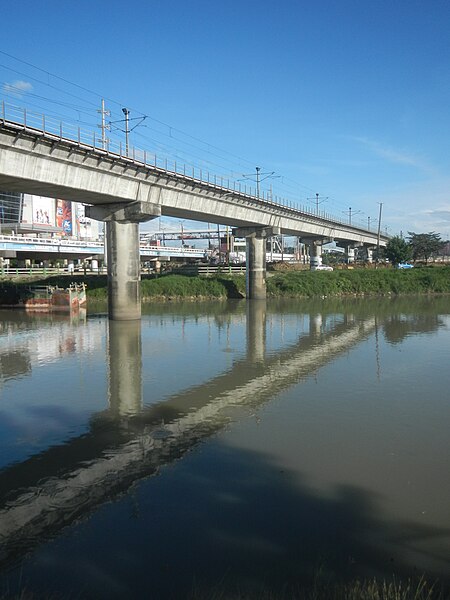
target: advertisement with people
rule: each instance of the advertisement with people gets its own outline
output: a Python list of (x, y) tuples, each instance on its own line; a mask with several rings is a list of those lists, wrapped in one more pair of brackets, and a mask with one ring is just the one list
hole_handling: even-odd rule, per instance
[(22, 221), (24, 223), (28, 223), (39, 226), (40, 229), (55, 228), (55, 200), (51, 198), (35, 195), (23, 194)]
[(61, 199), (56, 199), (56, 226), (62, 229), (62, 234), (68, 236), (72, 235), (72, 203), (69, 201)]

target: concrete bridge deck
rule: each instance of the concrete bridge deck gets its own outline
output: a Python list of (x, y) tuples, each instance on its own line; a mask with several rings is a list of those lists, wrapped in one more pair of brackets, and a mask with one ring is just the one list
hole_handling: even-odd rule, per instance
[(133, 149), (125, 154), (114, 152), (103, 144), (99, 148), (94, 135), (91, 145), (82, 140), (80, 133), (72, 139), (66, 136), (63, 123), (57, 133), (48, 131), (43, 115), (40, 129), (29, 124), (27, 113), (23, 113), (21, 121), (8, 121), (4, 103), (0, 123), (0, 189), (24, 192), (82, 202), (89, 205), (86, 210), (89, 217), (106, 222), (110, 319), (140, 319), (139, 274), (139, 223), (162, 216), (218, 223), (236, 228), (236, 234), (247, 238), (247, 297), (258, 299), (265, 297), (265, 238), (276, 233), (299, 236), (311, 245), (312, 264), (320, 264), (321, 245), (326, 241), (336, 240), (345, 244), (371, 247), (385, 245), (388, 238), (329, 217), (304, 212), (287, 203), (279, 203), (243, 192), (241, 186), (225, 187), (207, 173), (207, 182), (200, 171), (200, 178), (179, 171), (176, 165), (173, 171), (147, 163), (147, 153)]

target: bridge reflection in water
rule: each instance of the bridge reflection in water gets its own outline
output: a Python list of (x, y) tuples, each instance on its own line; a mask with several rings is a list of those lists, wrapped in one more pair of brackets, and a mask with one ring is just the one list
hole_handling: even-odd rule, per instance
[(132, 483), (153, 473), (229, 423), (232, 411), (238, 407), (256, 407), (269, 400), (275, 394), (318, 369), (365, 338), (375, 325), (374, 318), (355, 321), (347, 319), (323, 333), (318, 324), (321, 318), (311, 319), (311, 336), (302, 338), (295, 344), (268, 358), (265, 353), (266, 339), (266, 301), (247, 302), (246, 358), (235, 362), (231, 369), (200, 385), (174, 395), (165, 401), (145, 408), (142, 396), (142, 355), (141, 322), (109, 321), (107, 350), (109, 409), (96, 415), (91, 421), (90, 432), (61, 446), (56, 446), (19, 464), (11, 466), (0, 472), (0, 488), (6, 491), (0, 511), (1, 563), (10, 562), (42, 540), (55, 535), (62, 527), (90, 513), (95, 507), (127, 489)]
[[(217, 368), (214, 375), (197, 384), (189, 384), (180, 391), (185, 379), (169, 369), (149, 380), (143, 366), (148, 370), (154, 362), (158, 369), (164, 362), (157, 359), (159, 348), (149, 357), (147, 331), (143, 342), (143, 327), (146, 322), (98, 321), (106, 334), (106, 379), (107, 403), (100, 399), (98, 412), (92, 412), (87, 431), (63, 444), (54, 446), (0, 470), (0, 564), (3, 570), (20, 562), (21, 557), (47, 540), (56, 537), (64, 527), (91, 516), (98, 508), (128, 491), (132, 485), (157, 473), (242, 416), (257, 413), (264, 404), (306, 380), (323, 367), (357, 349), (369, 347), (364, 342), (371, 337), (370, 350), (377, 350), (379, 329), (389, 344), (398, 344), (411, 334), (436, 332), (442, 328), (449, 311), (445, 298), (439, 310), (437, 299), (429, 311), (425, 300), (417, 312), (408, 313), (406, 304), (389, 305), (385, 310), (379, 301), (374, 310), (360, 309), (358, 303), (344, 311), (338, 303), (328, 311), (311, 308), (303, 313), (305, 326), (301, 331), (287, 326), (284, 339), (282, 326), (275, 331), (281, 337), (275, 341), (271, 328), (277, 308), (263, 300), (237, 304), (236, 313), (230, 312), (230, 303), (223, 312), (214, 312), (216, 331), (226, 331), (227, 323), (241, 324), (245, 333), (241, 352), (235, 354), (225, 369)], [(435, 573), (445, 571), (446, 530), (411, 522), (378, 535), (374, 514), (360, 510), (355, 494), (336, 508), (330, 508), (323, 496), (318, 495), (315, 502), (304, 492), (291, 497), (296, 501), (285, 514), (303, 519), (295, 503), (300, 502), (310, 519), (325, 519), (328, 529), (341, 528), (350, 528), (339, 542), (352, 548), (354, 532), (372, 538), (359, 547), (367, 562), (381, 564), (386, 552), (408, 557), (412, 547), (423, 564), (437, 565)], [(66, 337), (57, 342), (57, 352), (83, 347), (76, 328), (67, 323)], [(14, 354), (14, 364), (25, 373), (33, 370), (32, 358), (18, 360), (17, 347), (10, 346)], [(373, 484), (378, 485), (385, 475), (376, 472), (387, 463), (370, 458), (364, 462), (374, 468)], [(163, 398), (157, 385), (159, 379), (178, 377), (180, 381), (173, 385)], [(337, 467), (333, 460), (327, 461), (316, 460), (320, 472)], [(163, 341), (165, 330), (156, 332), (156, 318), (149, 338)], [(311, 529), (303, 524), (298, 528), (314, 546), (317, 538), (307, 532)], [(0, 358), (12, 378), (14, 368), (0, 349)], [(369, 454), (378, 445), (369, 443), (358, 450)], [(320, 444), (327, 446), (328, 440), (322, 439), (312, 451), (320, 454)], [(2, 332), (15, 327), (3, 319)], [(180, 340), (178, 346), (190, 349), (193, 345)], [(243, 489), (242, 495), (247, 501), (254, 496)], [(298, 318), (300, 308), (296, 304), (291, 311)], [(319, 411), (319, 419), (334, 418)], [(305, 446), (297, 444), (294, 451), (305, 450)], [(343, 455), (348, 458), (352, 451), (342, 449)], [(300, 469), (306, 473), (309, 465), (305, 462)], [(272, 435), (286, 435), (268, 428)], [(186, 327), (187, 337), (194, 329)], [(314, 457), (310, 454), (307, 461), (314, 462)], [(360, 365), (368, 358), (364, 353)], [(301, 435), (308, 437), (303, 426)], [(150, 404), (152, 392), (156, 400)], [(168, 343), (169, 352), (175, 349)]]

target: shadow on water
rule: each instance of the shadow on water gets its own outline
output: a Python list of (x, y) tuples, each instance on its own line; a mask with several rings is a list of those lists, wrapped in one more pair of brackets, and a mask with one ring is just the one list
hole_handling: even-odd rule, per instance
[[(426, 564), (428, 575), (450, 585), (450, 557), (426, 549), (428, 542), (447, 539), (450, 531), (410, 522), (388, 522), (382, 518), (375, 495), (356, 487), (342, 486), (325, 495), (312, 490), (294, 474), (279, 468), (269, 456), (227, 446), (215, 436), (229, 425), (234, 408), (259, 406), (364, 340), (379, 325), (385, 327), (388, 310), (378, 303), (375, 315), (356, 302), (343, 320), (325, 328), (326, 315), (337, 312), (337, 305), (321, 311), (316, 303), (311, 305), (310, 334), (270, 358), (265, 352), (265, 319), (268, 310), (279, 310), (266, 303), (236, 303), (233, 310), (246, 312), (247, 356), (206, 383), (181, 392), (160, 404), (144, 408), (142, 397), (142, 348), (140, 323), (109, 323), (108, 336), (109, 409), (93, 417), (88, 433), (0, 471), (0, 560), (7, 580), (14, 582), (22, 558), (37, 548), (29, 573), (31, 590), (36, 593), (79, 594), (84, 598), (186, 598), (195, 590), (202, 594), (248, 592), (258, 598), (262, 588), (278, 594), (282, 590), (311, 585), (318, 581), (327, 585), (363, 577), (407, 577), (421, 574)], [(399, 321), (402, 331), (394, 333), (396, 340), (414, 330), (429, 331), (440, 326), (432, 311), (421, 310), (419, 322), (403, 305), (398, 305)], [(214, 307), (215, 319), (227, 318), (226, 310)], [(184, 308), (169, 306), (168, 311), (184, 313)], [(51, 563), (51, 584), (45, 573)], [(286, 304), (293, 312), (297, 303)]]
[[(102, 524), (112, 526), (99, 543), (101, 515), (92, 515), (80, 535), (69, 533), (54, 545), (50, 544), (34, 561), (29, 587), (39, 598), (46, 592), (58, 597), (107, 598), (135, 598), (146, 597), (159, 600), (185, 598), (240, 597), (261, 598), (262, 593), (273, 593), (273, 598), (292, 597), (290, 592), (316, 587), (325, 588), (362, 578), (405, 579), (422, 575), (412, 562), (402, 559), (402, 552), (416, 542), (448, 536), (450, 532), (407, 523), (389, 524), (377, 518), (376, 499), (354, 487), (337, 487), (331, 497), (315, 494), (303, 483), (275, 465), (265, 455), (238, 451), (217, 442), (211, 452), (199, 452), (186, 457), (186, 465), (177, 462), (170, 470), (163, 469), (158, 478), (145, 480), (131, 490), (131, 495), (115, 503), (108, 511), (111, 515)], [(429, 581), (441, 576), (439, 585), (449, 586), (449, 578), (431, 570), (427, 575)], [(448, 556), (422, 558), (438, 559), (448, 567)]]

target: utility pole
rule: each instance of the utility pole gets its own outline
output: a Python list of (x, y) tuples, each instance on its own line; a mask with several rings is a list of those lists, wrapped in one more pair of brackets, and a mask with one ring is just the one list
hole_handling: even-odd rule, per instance
[(372, 217), (368, 216), (368, 229), (370, 232), (370, 222), (371, 218)]
[[(127, 108), (122, 108), (122, 111), (125, 117), (126, 118), (116, 121), (110, 121), (107, 126), (109, 128), (112, 124), (117, 129), (125, 133), (126, 151), (126, 156), (129, 157), (129, 134), (144, 121), (148, 117), (145, 115), (141, 117), (136, 117), (132, 119), (129, 118), (130, 112)], [(129, 120), (138, 121), (130, 130)], [(115, 124), (119, 123), (125, 123), (125, 129), (122, 129)]]
[(359, 213), (362, 211), (352, 211), (352, 207), (349, 207), (348, 211), (341, 211), (345, 213), (349, 212), (348, 213), (349, 219), (349, 224), (351, 227), (352, 223), (352, 214), (354, 215)]
[(128, 158), (129, 154), (129, 117), (130, 111), (126, 108), (122, 108), (122, 112), (124, 113), (125, 117), (125, 130), (126, 150), (126, 155)]
[(318, 216), (319, 212), (319, 205), (324, 202), (328, 199), (328, 197), (320, 198), (320, 197), (319, 193), (315, 193), (315, 198), (307, 198), (307, 200), (312, 201), (310, 200), (315, 200), (316, 213)]
[(106, 149), (108, 141), (106, 137), (106, 130), (110, 130), (110, 125), (106, 123), (105, 118), (106, 116), (110, 116), (110, 112), (109, 110), (105, 110), (105, 102), (103, 98), (101, 101), (101, 109), (96, 111), (101, 114), (101, 125), (98, 126), (101, 128), (102, 136), (102, 149)]
[(266, 173), (261, 173), (261, 168), (256, 166), (256, 179), (253, 178), (253, 174), (243, 174), (244, 179), (250, 179), (256, 182), (256, 196), (258, 200), (260, 197), (260, 183), (266, 179), (269, 178), (279, 177), (274, 174), (274, 171)]
[(221, 246), (220, 226), (220, 224), (217, 224), (217, 228), (218, 246), (218, 259), (220, 265), (222, 259)]
[(383, 203), (379, 203), (379, 216), (378, 223), (377, 242), (377, 259), (376, 263), (378, 263), (379, 259), (380, 243), (381, 220), (382, 214), (382, 209)]

